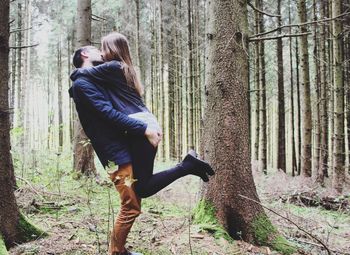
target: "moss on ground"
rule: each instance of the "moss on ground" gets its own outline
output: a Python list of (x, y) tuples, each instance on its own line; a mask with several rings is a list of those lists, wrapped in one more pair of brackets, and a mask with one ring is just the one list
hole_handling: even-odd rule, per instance
[(6, 255), (8, 254), (3, 238), (1, 234), (0, 235), (0, 255)]
[(252, 227), (255, 237), (255, 241), (260, 245), (268, 246), (277, 251), (283, 254), (288, 255), (295, 253), (297, 249), (285, 239), (282, 235), (278, 233), (277, 229), (274, 227), (269, 219), (265, 214), (261, 214), (255, 218), (252, 223)]
[(199, 227), (203, 230), (213, 233), (215, 238), (221, 238), (221, 237), (231, 242), (233, 241), (233, 240), (227, 232), (221, 225), (218, 221), (216, 217), (216, 211), (214, 205), (210, 202), (203, 199), (198, 202), (198, 203), (194, 209), (193, 213), (194, 219), (194, 223), (199, 225)]
[(20, 235), (22, 239), (23, 242), (26, 242), (37, 239), (38, 238), (48, 236), (48, 234), (40, 229), (36, 227), (31, 223), (29, 221), (22, 213), (20, 213), (19, 224), (19, 228), (21, 233)]

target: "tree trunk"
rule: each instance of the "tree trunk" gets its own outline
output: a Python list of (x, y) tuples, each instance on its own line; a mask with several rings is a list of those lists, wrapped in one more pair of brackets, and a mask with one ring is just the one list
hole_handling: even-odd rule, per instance
[(194, 149), (194, 115), (194, 98), (193, 94), (194, 86), (193, 63), (193, 49), (192, 22), (192, 9), (191, 0), (187, 0), (187, 6), (188, 38), (188, 92), (188, 110), (189, 108), (188, 115), (188, 149)]
[(8, 95), (9, 68), (8, 64), (9, 56), (9, 0), (0, 0), (0, 7), (0, 63), (0, 131), (1, 135), (0, 144), (0, 250), (1, 254), (7, 254), (6, 249), (11, 247), (19, 243), (35, 239), (44, 233), (31, 225), (30, 225), (19, 211), (13, 189), (15, 184), (13, 180), (14, 171), (11, 153), (10, 132), (10, 125)]
[[(326, 47), (326, 24), (320, 24), (320, 34), (321, 38), (320, 43), (320, 107), (319, 105), (320, 111), (320, 141), (319, 148), (320, 146), (319, 166), (317, 170), (316, 181), (322, 185), (323, 185), (324, 181), (325, 174), (325, 169), (327, 169), (328, 155), (328, 150), (327, 152), (328, 144), (328, 122), (327, 91), (327, 70)], [(322, 1), (320, 6), (321, 10), (321, 19), (325, 18), (325, 11), (326, 6), (324, 1)]]
[[(292, 155), (291, 154), (292, 160), (292, 176), (295, 176), (297, 170), (296, 155), (296, 146), (295, 133), (294, 128), (295, 130), (294, 107), (294, 82), (293, 61), (293, 42), (292, 38), (289, 38), (289, 42), (290, 70), (291, 81), (290, 86), (291, 92), (290, 90), (291, 98), (291, 117), (290, 115), (291, 121), (291, 127)], [(289, 22), (291, 25), (291, 0), (289, 0)], [(289, 31), (291, 35), (292, 29), (290, 27)]]
[[(308, 42), (307, 35), (305, 35), (300, 37), (300, 47), (301, 63), (302, 85), (303, 91), (302, 110), (303, 114), (302, 116), (303, 126), (302, 124), (303, 130), (301, 166), (301, 171), (304, 177), (311, 177), (312, 173), (311, 154), (312, 144), (311, 146), (312, 130), (311, 102), (310, 90), (309, 59), (308, 46)], [(300, 23), (307, 22), (306, 0), (298, 0), (298, 10)], [(307, 26), (301, 26), (301, 33), (307, 32)]]
[[(203, 194), (205, 208), (214, 207), (219, 221), (232, 237), (240, 238), (249, 242), (273, 246), (276, 250), (275, 241), (283, 239), (271, 224), (261, 205), (241, 196), (244, 196), (259, 202), (252, 174), (250, 161), (249, 126), (249, 116), (248, 65), (246, 52), (247, 32), (247, 14), (246, 3), (237, 0), (229, 1), (212, 0), (208, 4), (209, 15), (208, 32), (208, 61), (206, 67), (206, 101), (205, 116), (203, 136), (204, 157), (212, 166), (216, 174), (204, 189)], [(280, 251), (287, 254), (288, 246), (280, 245)], [(265, 234), (261, 236), (261, 229)]]
[[(333, 181), (332, 185), (334, 190), (339, 193), (341, 193), (343, 189), (343, 185), (345, 180), (345, 162), (344, 129), (344, 95), (343, 72), (343, 52), (342, 23), (340, 19), (336, 19), (332, 21), (333, 33), (333, 67), (334, 79), (335, 99), (336, 97), (334, 108), (334, 149), (333, 154), (334, 160), (333, 177)], [(332, 17), (336, 17), (342, 13), (341, 8), (341, 2), (337, 0), (332, 0)]]
[[(260, 102), (260, 115), (259, 113), (260, 121), (259, 120), (260, 128), (260, 132), (259, 136), (260, 140), (259, 145), (260, 150), (259, 153), (259, 158), (261, 170), (266, 174), (267, 172), (267, 119), (266, 96), (266, 83), (265, 60), (265, 45), (263, 40), (260, 45)], [(265, 31), (264, 26), (264, 19), (263, 15), (260, 15), (259, 28), (261, 33)], [(263, 1), (264, 0), (260, 0), (260, 4), (259, 6), (260, 10), (264, 10)]]
[[(277, 52), (278, 78), (278, 82), (277, 80), (278, 86), (278, 136), (277, 140), (278, 142), (278, 153), (277, 168), (282, 170), (286, 173), (286, 158), (285, 135), (285, 110), (284, 87), (284, 79), (283, 70), (284, 72), (283, 63), (283, 46), (282, 37), (277, 40)], [(281, 0), (278, 0), (277, 7), (277, 14), (281, 16)], [(278, 26), (282, 26), (282, 17), (278, 17)], [(281, 29), (279, 29), (278, 32), (279, 36), (281, 33)]]
[[(259, 136), (260, 128), (259, 123), (260, 107), (259, 109), (260, 103), (260, 78), (259, 80), (260, 74), (260, 47), (261, 41), (257, 41), (255, 44), (255, 73), (254, 77), (255, 83), (256, 97), (255, 106), (256, 104), (255, 111), (255, 133), (254, 156), (254, 160), (259, 160)], [(261, 14), (259, 12), (255, 12), (255, 32), (256, 34), (260, 33), (259, 24)], [(260, 0), (255, 0), (255, 6), (260, 9), (260, 3), (259, 5)]]
[[(175, 37), (176, 31), (176, 27), (177, 23), (173, 22), (171, 24), (171, 28), (167, 35), (169, 36), (167, 47), (168, 57), (168, 64), (169, 70), (168, 74), (169, 98), (168, 117), (169, 116), (168, 128), (169, 132), (169, 153), (172, 160), (176, 159), (176, 150), (175, 141), (176, 137), (175, 132), (176, 103), (176, 99), (175, 95), (176, 85), (177, 62), (176, 60), (177, 56), (175, 51), (176, 51), (175, 42), (177, 38)], [(176, 17), (176, 1), (173, 1), (170, 15), (172, 17)]]
[(297, 95), (298, 113), (298, 130), (297, 128), (298, 134), (298, 161), (297, 174), (300, 175), (301, 173), (301, 162), (302, 158), (301, 157), (302, 153), (301, 148), (301, 138), (302, 140), (301, 131), (302, 127), (301, 126), (301, 105), (300, 86), (300, 75), (299, 68), (300, 64), (299, 51), (299, 41), (297, 37), (295, 42), (296, 46), (296, 51), (295, 49), (296, 55), (296, 82), (297, 88), (296, 86), (297, 91)]
[[(73, 166), (76, 171), (88, 175), (96, 174), (96, 170), (94, 162), (94, 153), (92, 145), (89, 143), (87, 143), (88, 139), (83, 129), (79, 120), (75, 114), (75, 118), (76, 116), (74, 126), (75, 133), (74, 144), (74, 162)], [(77, 40), (76, 47), (80, 47), (91, 44), (91, 0), (78, 0), (77, 15)]]
[[(177, 28), (177, 34), (176, 32), (177, 37), (177, 41), (176, 39), (177, 45), (177, 55), (176, 53), (177, 59), (177, 71), (178, 75), (177, 80), (177, 130), (178, 134), (177, 153), (177, 159), (181, 161), (181, 157), (184, 140), (183, 125), (183, 96), (182, 92), (183, 84), (183, 63), (182, 58), (183, 54), (182, 45), (182, 40), (183, 38), (181, 29)], [(180, 0), (178, 5), (176, 19), (177, 23), (181, 25), (182, 17), (181, 9), (182, 7), (182, 1)]]
[[(317, 101), (321, 99), (320, 92), (320, 63), (319, 58), (320, 60), (319, 47), (319, 39), (317, 38), (318, 32), (318, 26), (316, 22), (313, 26), (313, 37), (314, 41), (313, 56), (315, 68), (315, 77), (314, 79), (316, 91), (316, 95)], [(314, 161), (313, 159), (314, 165), (314, 172), (317, 177), (317, 175), (319, 167), (320, 147), (320, 143), (321, 137), (320, 132), (321, 128), (320, 119), (320, 104), (316, 103), (314, 107), (315, 115), (315, 122), (314, 149), (315, 147), (314, 154)], [(317, 4), (315, 0), (313, 0), (313, 20), (317, 22)]]
[(61, 48), (60, 37), (59, 40), (57, 47), (57, 74), (58, 94), (58, 117), (59, 123), (58, 121), (59, 127), (59, 143), (58, 152), (60, 153), (62, 152), (63, 144), (63, 130), (62, 101), (62, 71)]

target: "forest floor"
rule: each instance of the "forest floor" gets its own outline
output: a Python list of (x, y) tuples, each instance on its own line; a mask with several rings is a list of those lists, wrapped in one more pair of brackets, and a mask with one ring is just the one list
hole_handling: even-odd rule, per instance
[[(106, 173), (99, 168), (100, 177), (98, 182), (93, 178), (88, 179), (83, 177), (77, 180), (71, 170), (69, 156), (49, 156), (33, 159), (32, 166), (25, 168), (19, 161), (15, 161), (16, 165), (16, 172), (20, 189), (16, 193), (17, 200), (21, 209), (33, 223), (48, 232), (49, 236), (24, 244), (18, 245), (10, 250), (10, 254), (107, 254), (108, 234), (118, 210), (119, 197), (113, 186), (108, 182)], [(266, 247), (257, 247), (242, 241), (233, 241), (222, 238), (216, 238), (200, 224), (194, 224), (191, 217), (198, 198), (200, 183), (199, 178), (188, 176), (175, 182), (154, 196), (143, 200), (142, 205), (142, 213), (136, 221), (128, 240), (128, 247), (133, 250), (148, 255), (192, 254), (205, 255), (264, 254), (279, 254)], [(334, 211), (324, 209), (320, 207), (310, 207), (301, 203), (289, 202), (288, 198), (303, 191), (308, 192), (312, 191), (321, 197), (329, 195), (327, 189), (322, 190), (313, 188), (312, 184), (299, 177), (293, 178), (281, 172), (271, 171), (266, 175), (254, 171), (254, 177), (262, 204), (273, 210), (267, 212), (273, 222), (284, 236), (300, 249), (299, 254), (327, 254), (320, 243), (314, 237), (322, 241), (333, 254), (350, 254), (350, 214), (349, 207)], [(155, 169), (162, 170), (174, 163), (171, 162), (157, 164)], [(349, 206), (349, 197), (344, 198)], [(279, 217), (276, 212), (289, 220)], [(300, 229), (304, 230), (313, 236), (308, 235)], [(337, 201), (345, 197), (339, 197)]]

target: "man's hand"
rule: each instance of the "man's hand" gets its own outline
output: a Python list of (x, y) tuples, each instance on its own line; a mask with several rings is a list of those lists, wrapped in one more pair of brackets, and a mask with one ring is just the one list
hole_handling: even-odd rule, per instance
[(162, 138), (162, 133), (160, 132), (158, 132), (154, 130), (147, 128), (145, 132), (145, 135), (151, 144), (155, 147), (157, 147)]

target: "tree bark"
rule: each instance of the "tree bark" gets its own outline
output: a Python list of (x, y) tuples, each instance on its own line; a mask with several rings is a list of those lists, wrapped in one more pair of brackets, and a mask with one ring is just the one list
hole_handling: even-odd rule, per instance
[[(254, 155), (254, 159), (258, 161), (259, 159), (259, 138), (260, 128), (259, 124), (260, 114), (260, 78), (259, 80), (260, 74), (260, 44), (264, 42), (261, 41), (257, 41), (256, 43), (255, 41), (255, 73), (254, 77), (255, 83), (256, 97), (255, 106), (256, 104), (255, 111), (255, 132)], [(255, 12), (255, 33), (260, 33), (259, 24), (260, 16), (262, 15), (258, 12)], [(255, 6), (260, 9), (260, 0), (255, 0)]]
[[(293, 40), (291, 37), (289, 40), (289, 49), (290, 55), (289, 53), (290, 61), (290, 71), (291, 81), (290, 85), (291, 103), (291, 117), (290, 115), (291, 121), (291, 130), (292, 150), (292, 156), (291, 154), (292, 160), (292, 176), (295, 176), (297, 170), (296, 153), (296, 142), (297, 142), (295, 138), (295, 120), (294, 111), (295, 107), (294, 102), (294, 82), (293, 61)], [(289, 23), (291, 23), (291, 0), (289, 0)], [(291, 34), (291, 27), (289, 31)]]
[(15, 184), (13, 179), (14, 171), (11, 153), (10, 132), (10, 125), (8, 95), (9, 69), (8, 63), (9, 57), (9, 0), (0, 0), (0, 7), (0, 63), (0, 131), (1, 135), (0, 144), (0, 251), (7, 254), (4, 244), (8, 249), (18, 243), (35, 239), (39, 236), (43, 234), (43, 232), (30, 225), (19, 211), (13, 189)]
[[(345, 155), (344, 132), (344, 100), (343, 67), (343, 52), (342, 23), (340, 19), (336, 19), (332, 21), (333, 33), (333, 64), (335, 99), (336, 97), (334, 108), (334, 147), (333, 156), (334, 154), (333, 183), (332, 181), (333, 188), (336, 192), (341, 193), (343, 189), (343, 185), (345, 180)], [(332, 0), (332, 18), (340, 14), (341, 14), (341, 1), (336, 0)]]
[(188, 110), (189, 108), (188, 117), (188, 149), (194, 149), (194, 102), (194, 92), (193, 94), (194, 86), (193, 64), (193, 45), (192, 24), (192, 7), (191, 0), (187, 0), (187, 19), (188, 25), (187, 23), (188, 33), (188, 87)]
[[(172, 21), (170, 30), (167, 35), (169, 36), (167, 43), (168, 60), (169, 72), (168, 71), (169, 101), (168, 113), (169, 119), (168, 125), (169, 135), (169, 155), (172, 160), (176, 159), (176, 142), (175, 144), (176, 136), (176, 131), (175, 127), (176, 113), (176, 83), (177, 79), (176, 78), (178, 70), (177, 69), (177, 64), (176, 57), (177, 59), (176, 50), (176, 39), (177, 39), (176, 35), (177, 23)], [(171, 7), (172, 7), (170, 11), (170, 16), (176, 17), (177, 13), (176, 6), (176, 1), (173, 1)]]
[[(320, 146), (319, 166), (317, 170), (316, 181), (322, 185), (323, 185), (324, 181), (325, 174), (325, 169), (327, 169), (328, 155), (328, 118), (327, 95), (327, 69), (326, 62), (327, 64), (326, 53), (326, 25), (321, 23), (320, 30), (320, 34), (321, 38), (320, 43), (320, 142), (319, 146)], [(325, 18), (325, 11), (326, 6), (324, 1), (322, 1), (320, 6), (321, 10), (321, 19)]]
[[(259, 136), (260, 140), (259, 145), (259, 161), (261, 169), (266, 175), (267, 171), (267, 120), (266, 97), (266, 81), (265, 58), (265, 43), (263, 40), (260, 45), (260, 58), (259, 56), (260, 62), (260, 104), (259, 108), (260, 112), (259, 116), (260, 118), (259, 122), (260, 126), (260, 131)], [(260, 32), (264, 32), (264, 19), (263, 15), (260, 15), (259, 28)], [(263, 10), (263, 0), (259, 0), (260, 2), (260, 10)]]
[[(320, 132), (321, 134), (320, 109), (320, 104), (316, 103), (314, 107), (315, 115), (315, 123), (314, 146), (314, 154), (313, 158), (314, 166), (314, 174), (311, 174), (317, 176), (319, 165), (320, 149), (321, 137)], [(317, 101), (319, 101), (321, 97), (320, 92), (320, 62), (319, 43), (319, 39), (317, 38), (318, 32), (318, 27), (317, 23), (314, 23), (313, 28), (313, 45), (314, 43), (313, 52), (313, 56), (315, 68), (315, 76), (314, 80), (315, 84)], [(317, 8), (317, 4), (315, 0), (313, 0), (313, 20), (316, 21), (318, 20), (317, 15), (318, 11)]]
[[(302, 150), (301, 171), (304, 177), (311, 177), (312, 173), (311, 155), (312, 131), (312, 126), (311, 105), (310, 86), (309, 63), (308, 42), (307, 35), (305, 35), (300, 37), (300, 44), (301, 66), (302, 87), (303, 89), (302, 112), (303, 112), (302, 116), (303, 128)], [(300, 23), (305, 23), (307, 20), (306, 0), (298, 0), (298, 11), (299, 15)], [(301, 29), (301, 33), (307, 32), (307, 27), (302, 25)]]
[[(208, 61), (206, 67), (206, 104), (203, 137), (204, 157), (212, 166), (216, 173), (203, 191), (203, 198), (209, 205), (214, 207), (219, 221), (232, 237), (241, 238), (249, 242), (274, 246), (273, 242), (278, 235), (276, 229), (272, 226), (261, 205), (250, 201), (242, 196), (259, 201), (252, 175), (250, 160), (249, 127), (249, 117), (248, 64), (246, 51), (247, 47), (247, 3), (236, 0), (232, 1), (213, 0), (208, 3), (209, 19), (207, 35), (208, 39)], [(258, 234), (260, 227), (271, 227), (264, 239)]]
[(58, 121), (59, 127), (59, 144), (58, 150), (60, 154), (62, 152), (63, 142), (63, 120), (62, 101), (62, 71), (61, 48), (60, 37), (59, 40), (57, 47), (57, 81), (58, 87), (57, 85), (58, 93), (58, 117), (59, 123)]
[[(283, 46), (282, 37), (277, 40), (277, 52), (278, 78), (278, 82), (277, 80), (278, 86), (278, 139), (277, 137), (278, 144), (278, 153), (277, 168), (282, 170), (286, 173), (286, 157), (285, 134), (285, 110), (284, 87), (284, 78), (283, 71), (284, 73), (283, 62)], [(278, 26), (282, 26), (281, 7), (281, 0), (278, 0), (277, 5), (277, 14), (281, 16), (278, 19)], [(278, 30), (278, 34), (281, 35), (281, 30)]]
[[(86, 175), (96, 175), (96, 170), (94, 162), (94, 153), (92, 145), (88, 143), (88, 139), (83, 129), (79, 120), (75, 114), (75, 118), (74, 127), (75, 132), (74, 139), (74, 160), (73, 167), (76, 171)], [(75, 45), (76, 47), (80, 47), (91, 44), (91, 0), (78, 0), (77, 15), (77, 42)]]

